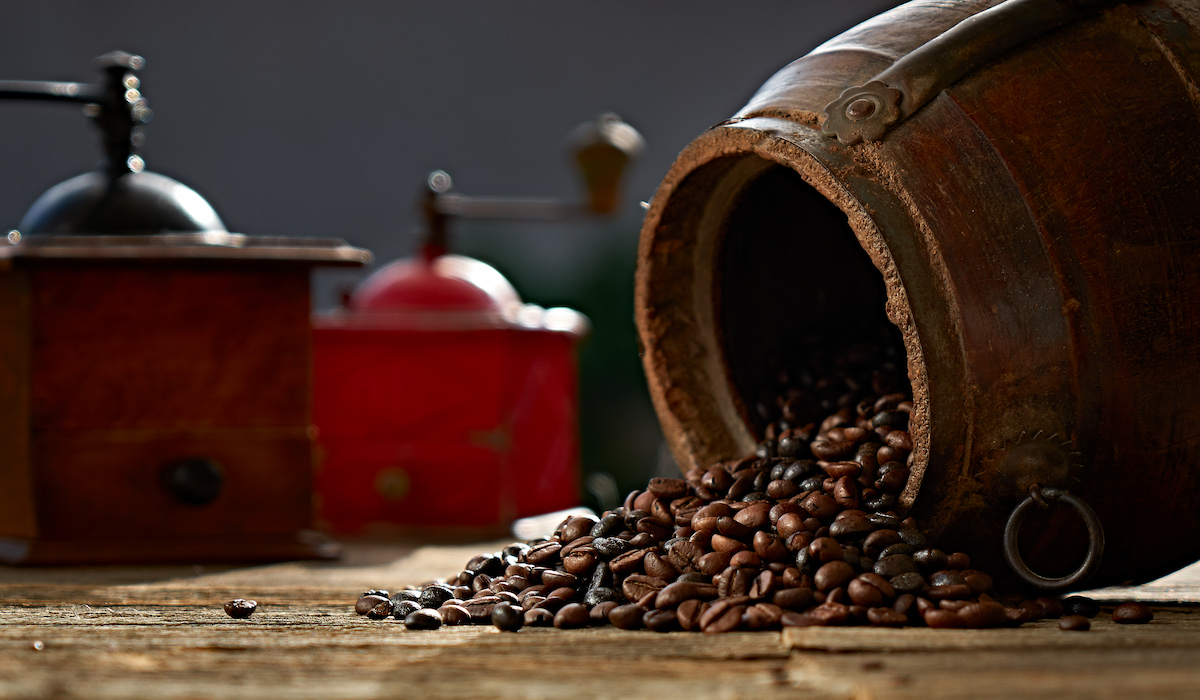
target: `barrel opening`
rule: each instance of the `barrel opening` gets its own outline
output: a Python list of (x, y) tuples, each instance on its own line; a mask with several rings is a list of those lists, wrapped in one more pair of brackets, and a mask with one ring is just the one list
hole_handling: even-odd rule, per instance
[(758, 440), (763, 438), (767, 424), (782, 416), (793, 428), (816, 422), (847, 404), (851, 407), (865, 396), (909, 390), (903, 339), (886, 314), (887, 292), (883, 277), (861, 246), (844, 213), (791, 168), (771, 163), (746, 182), (740, 193), (732, 199), (719, 240), (714, 268), (714, 302), (718, 339), (740, 411)]

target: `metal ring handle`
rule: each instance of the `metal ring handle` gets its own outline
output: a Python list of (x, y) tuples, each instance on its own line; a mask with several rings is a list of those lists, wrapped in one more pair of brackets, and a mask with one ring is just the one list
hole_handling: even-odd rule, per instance
[(1034, 496), (1028, 497), (1015, 507), (1007, 522), (1004, 533), (1004, 552), (1006, 560), (1013, 572), (1026, 583), (1047, 591), (1064, 590), (1089, 578), (1101, 562), (1104, 548), (1104, 537), (1103, 528), (1096, 514), (1085, 502), (1066, 491), (1042, 487), (1039, 494), (1046, 500), (1063, 502), (1076, 510), (1082, 518), (1089, 532), (1089, 544), (1086, 556), (1079, 568), (1069, 575), (1059, 578), (1044, 577), (1030, 570), (1021, 556), (1018, 545), (1018, 536), (1021, 524), (1030, 508), (1037, 506)]

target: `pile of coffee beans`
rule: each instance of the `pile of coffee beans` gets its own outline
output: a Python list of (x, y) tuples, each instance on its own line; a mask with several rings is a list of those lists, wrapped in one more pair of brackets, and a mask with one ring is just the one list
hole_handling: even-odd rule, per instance
[[(682, 630), (712, 633), (820, 625), (928, 626), (936, 628), (1001, 627), (1064, 614), (1058, 599), (995, 595), (991, 575), (973, 568), (966, 553), (940, 551), (911, 519), (898, 514), (897, 500), (908, 479), (914, 445), (908, 428), (913, 399), (903, 375), (902, 352), (867, 343), (826, 352), (818, 347), (805, 348), (806, 367), (779, 372), (764, 385), (763, 399), (754, 408), (765, 436), (753, 455), (689, 471), (680, 478), (653, 478), (644, 491), (630, 492), (623, 505), (596, 517), (568, 517), (549, 538), (508, 545), (497, 552), (478, 555), (453, 579), (393, 593), (379, 589), (365, 592), (354, 609), (373, 620), (393, 617), (412, 629), (434, 629), (441, 625), (490, 624), (508, 632), (535, 625), (569, 628), (609, 624), (623, 629)], [(1096, 612), (1083, 603), (1070, 610), (1084, 621), (1068, 620), (1062, 629), (1080, 630)]]

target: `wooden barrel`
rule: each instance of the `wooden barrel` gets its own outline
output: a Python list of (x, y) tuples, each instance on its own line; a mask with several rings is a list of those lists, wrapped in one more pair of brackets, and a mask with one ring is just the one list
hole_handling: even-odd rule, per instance
[[(683, 151), (651, 201), (640, 240), (636, 314), (648, 384), (668, 443), (683, 470), (751, 453), (764, 434), (750, 407), (764, 383), (767, 359), (787, 352), (803, 334), (828, 332), (846, 317), (888, 320), (900, 330), (914, 396), (912, 470), (900, 504), (948, 547), (963, 547), (979, 566), (1000, 566), (1005, 525), (1033, 483), (1068, 492), (1095, 512), (1107, 542), (1092, 584), (1150, 580), (1200, 558), (1200, 128), (1200, 2), (1163, 0), (1122, 4), (1011, 0), (917, 0), (869, 20), (782, 69), (731, 119), (705, 132)], [(1090, 538), (1070, 511), (1023, 545), (1031, 567), (1075, 569)]]

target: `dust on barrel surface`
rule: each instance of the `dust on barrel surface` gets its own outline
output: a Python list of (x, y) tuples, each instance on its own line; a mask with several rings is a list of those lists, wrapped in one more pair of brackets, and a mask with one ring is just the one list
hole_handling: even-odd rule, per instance
[[(1200, 558), (1200, 411), (1194, 398), (1200, 364), (1200, 168), (1200, 3), (1191, 0), (1104, 5), (979, 63), (877, 139), (847, 145), (821, 131), (826, 105), (995, 2), (912, 2), (877, 17), (824, 44), (771, 77), (740, 112), (687, 145), (662, 182), (648, 209), (639, 249), (636, 312), (648, 384), (668, 443), (683, 470), (751, 453), (766, 434), (759, 404), (780, 366), (814, 337), (840, 342), (887, 325), (913, 392), (911, 475), (900, 503), (946, 546), (970, 552), (982, 569), (1004, 570), (1001, 543), (1005, 523), (1032, 484), (1066, 490), (1095, 509), (1107, 539), (1103, 562), (1089, 584), (1150, 580)], [(1030, 567), (1047, 577), (1064, 576), (1080, 566), (1089, 538), (1078, 513), (1060, 505), (1025, 520), (1019, 547)]]

